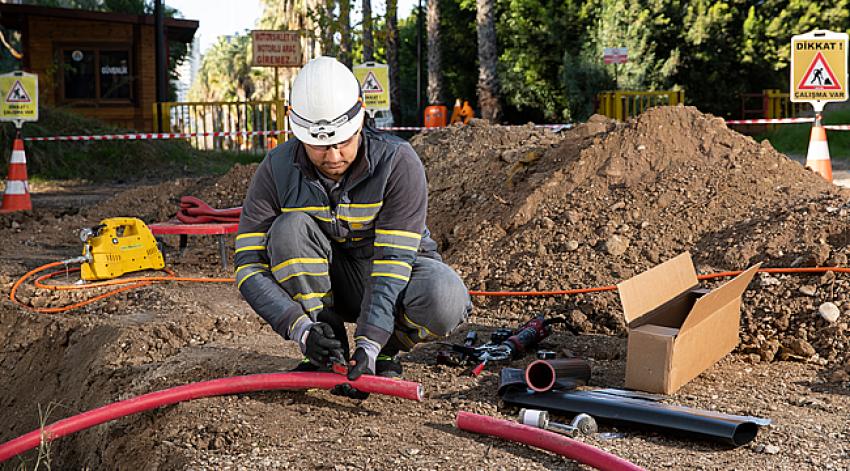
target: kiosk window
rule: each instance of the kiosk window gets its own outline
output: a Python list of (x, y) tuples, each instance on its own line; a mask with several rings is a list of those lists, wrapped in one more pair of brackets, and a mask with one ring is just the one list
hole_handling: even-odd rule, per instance
[(130, 94), (129, 53), (125, 51), (102, 51), (100, 54), (100, 98), (113, 98), (130, 99)]
[(92, 99), (97, 98), (95, 86), (95, 52), (91, 50), (85, 50), (78, 49), (74, 50), (69, 50), (64, 52), (64, 73), (65, 97), (69, 99)]
[(101, 49), (94, 47), (84, 48), (64, 47), (61, 52), (63, 85), (61, 98), (65, 100), (108, 101), (126, 102), (132, 99), (132, 80), (133, 74), (130, 53), (128, 49)]

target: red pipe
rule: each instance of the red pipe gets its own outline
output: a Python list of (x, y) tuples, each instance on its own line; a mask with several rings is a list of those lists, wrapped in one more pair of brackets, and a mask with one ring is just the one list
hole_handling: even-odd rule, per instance
[(561, 455), (603, 471), (644, 471), (646, 470), (630, 462), (600, 449), (553, 432), (509, 421), (462, 411), (459, 411), (456, 418), (456, 425), (459, 429), (471, 432), (493, 436), (539, 448)]
[(391, 396), (418, 401), (422, 400), (422, 388), (420, 384), (412, 382), (367, 375), (362, 376), (354, 381), (348, 381), (345, 376), (332, 373), (298, 372), (262, 374), (232, 377), (194, 383), (154, 392), (106, 405), (59, 421), (16, 438), (0, 445), (0, 463), (38, 446), (42, 440), (50, 441), (108, 421), (159, 407), (199, 398), (257, 391), (319, 389), (331, 389), (338, 384), (349, 383), (360, 391)]

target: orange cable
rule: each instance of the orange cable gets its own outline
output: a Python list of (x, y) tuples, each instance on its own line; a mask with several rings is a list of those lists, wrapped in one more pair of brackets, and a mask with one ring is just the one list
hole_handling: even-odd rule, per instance
[[(38, 308), (24, 304), (17, 299), (16, 293), (21, 284), (31, 276), (43, 270), (65, 264), (61, 261), (46, 264), (29, 271), (14, 283), (9, 296), (10, 300), (16, 304), (30, 310), (37, 312), (52, 313), (69, 311), (128, 290), (150, 285), (156, 282), (176, 281), (181, 282), (197, 282), (230, 283), (236, 282), (234, 278), (182, 277), (175, 276), (173, 271), (169, 269), (163, 269), (169, 276), (135, 277), (103, 281), (84, 285), (49, 285), (41, 282), (60, 274), (80, 271), (76, 268), (54, 272), (38, 277), (34, 284), (38, 288), (53, 290), (80, 290), (106, 286), (127, 285), (67, 306), (47, 308)], [(579, 288), (567, 290), (539, 291), (469, 291), (470, 296), (511, 297), (565, 296), (617, 290), (616, 285), (607, 285), (602, 287)], [(850, 273), (850, 267), (805, 267), (803, 268), (762, 268), (757, 272), (779, 274), (823, 273), (827, 272)], [(739, 270), (700, 275), (697, 279), (702, 280), (736, 276), (743, 272)]]

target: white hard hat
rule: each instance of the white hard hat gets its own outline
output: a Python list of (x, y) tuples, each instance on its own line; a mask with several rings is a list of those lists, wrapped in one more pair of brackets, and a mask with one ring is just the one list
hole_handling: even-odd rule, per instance
[(331, 145), (350, 139), (360, 128), (364, 119), (365, 111), (361, 97), (361, 89), (358, 81), (347, 67), (332, 57), (318, 57), (307, 63), (297, 75), (291, 88), (289, 115), (292, 131), (301, 142), (313, 145)]

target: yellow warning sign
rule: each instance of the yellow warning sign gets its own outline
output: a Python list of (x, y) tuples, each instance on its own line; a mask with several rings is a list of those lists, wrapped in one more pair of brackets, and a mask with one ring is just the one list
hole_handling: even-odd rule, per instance
[(382, 111), (390, 109), (388, 69), (387, 65), (371, 62), (353, 66), (353, 72), (360, 84), (366, 108), (373, 111)]
[(791, 44), (791, 102), (812, 102), (816, 109), (822, 109), (825, 103), (830, 102), (844, 101), (848, 99), (848, 53), (848, 34), (824, 30), (815, 30), (809, 33), (793, 36)]
[(13, 121), (19, 124), (24, 121), (38, 121), (38, 75), (22, 72), (13, 72), (8, 74), (0, 75), (0, 93), (2, 93), (3, 100), (0, 106), (0, 121)]

